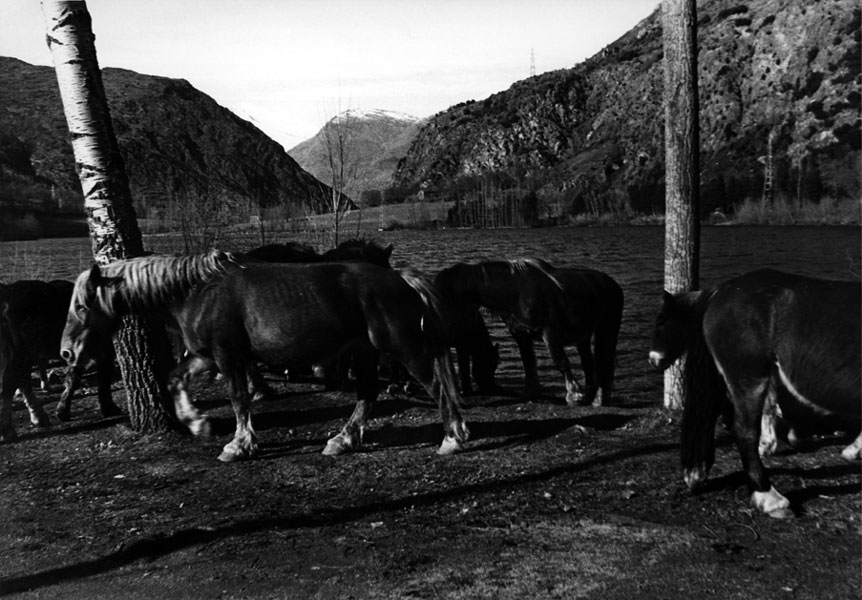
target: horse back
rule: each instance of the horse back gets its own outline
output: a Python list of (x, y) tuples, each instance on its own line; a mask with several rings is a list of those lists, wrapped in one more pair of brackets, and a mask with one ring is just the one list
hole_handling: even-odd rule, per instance
[(862, 287), (859, 282), (825, 280), (769, 270), (759, 270), (732, 279), (718, 286), (707, 307), (703, 323), (704, 334), (710, 349), (725, 377), (755, 377), (768, 372), (801, 403), (814, 405), (831, 412), (859, 414), (862, 397), (860, 390), (860, 373), (862, 369), (862, 335), (860, 331)]
[(354, 262), (332, 263), (248, 263), (242, 268), (234, 268), (218, 281), (202, 288), (189, 298), (178, 313), (178, 321), (190, 348), (207, 348), (230, 341), (238, 346), (246, 344), (265, 362), (273, 364), (288, 363), (295, 360), (324, 358), (348, 343), (368, 341), (370, 333), (389, 326), (388, 320), (396, 319), (407, 312), (415, 317), (415, 328), (420, 327), (419, 298), (398, 273), (370, 263)]

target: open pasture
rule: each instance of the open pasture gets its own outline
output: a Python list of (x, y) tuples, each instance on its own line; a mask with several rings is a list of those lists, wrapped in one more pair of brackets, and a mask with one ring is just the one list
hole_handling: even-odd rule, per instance
[[(443, 436), (435, 404), (424, 394), (414, 397), (381, 395), (361, 452), (335, 457), (320, 455), (325, 443), (354, 409), (351, 393), (327, 392), (316, 382), (289, 384), (270, 377), (276, 400), (254, 405), (254, 422), (260, 438), (260, 460), (225, 465), (214, 459), (234, 428), (222, 383), (201, 384), (200, 404), (212, 416), (217, 436), (203, 440), (177, 435), (139, 436), (126, 429), (124, 417), (100, 418), (94, 392), (72, 402), (72, 421), (39, 432), (28, 428), (26, 409), (16, 403), (14, 417), (21, 440), (0, 447), (0, 593), (22, 598), (691, 598), (856, 598), (862, 594), (862, 469), (841, 459), (842, 439), (829, 435), (804, 441), (798, 452), (783, 451), (764, 461), (798, 517), (788, 520), (772, 520), (749, 507), (744, 475), (730, 434), (719, 429), (715, 467), (704, 492), (692, 497), (682, 481), (679, 464), (679, 415), (661, 409), (661, 376), (648, 365), (649, 336), (661, 299), (663, 229), (654, 227), (379, 232), (378, 240), (395, 245), (391, 264), (434, 272), (455, 262), (535, 256), (555, 264), (596, 268), (617, 279), (626, 296), (618, 350), (615, 393), (610, 407), (566, 407), (565, 387), (540, 344), (536, 344), (543, 395), (529, 402), (519, 398), (523, 374), (516, 348), (499, 321), (488, 321), (502, 360), (496, 375), (506, 394), (466, 398), (464, 414), (472, 434), (464, 452), (442, 458), (434, 453)], [(753, 268), (770, 267), (823, 277), (860, 277), (860, 228), (710, 227), (703, 230), (702, 285), (708, 286)], [(88, 265), (89, 241), (81, 239), (0, 244), (0, 282), (24, 262), (37, 278), (71, 278)], [(124, 395), (118, 383), (113, 397), (121, 407)], [(156, 251), (165, 240), (154, 237), (147, 245)], [(582, 377), (574, 350), (569, 350), (577, 376)]]

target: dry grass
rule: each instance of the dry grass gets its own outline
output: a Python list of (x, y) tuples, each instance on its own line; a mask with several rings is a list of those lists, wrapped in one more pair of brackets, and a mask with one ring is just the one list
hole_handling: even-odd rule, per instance
[(807, 201), (797, 202), (780, 195), (772, 201), (746, 199), (735, 207), (733, 220), (734, 224), (759, 225), (859, 225), (862, 220), (862, 206), (859, 198), (824, 198), (818, 203)]

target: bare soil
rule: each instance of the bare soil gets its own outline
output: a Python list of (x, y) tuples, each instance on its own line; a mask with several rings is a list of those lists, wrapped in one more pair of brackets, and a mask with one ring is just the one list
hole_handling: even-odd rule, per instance
[(502, 382), (513, 395), (467, 398), (465, 412), (473, 436), (465, 453), (443, 458), (434, 453), (443, 433), (434, 404), (426, 397), (381, 396), (362, 452), (335, 458), (320, 455), (326, 439), (340, 428), (354, 407), (350, 393), (323, 392), (317, 383), (287, 384), (274, 380), (276, 399), (254, 406), (262, 453), (260, 460), (224, 465), (215, 458), (232, 433), (233, 419), (219, 382), (203, 390), (201, 405), (214, 416), (217, 436), (201, 440), (177, 434), (142, 436), (130, 431), (125, 418), (101, 419), (93, 392), (73, 404), (73, 421), (38, 431), (28, 428), (25, 409), (16, 403), (15, 420), (21, 440), (0, 447), (0, 594), (24, 598), (140, 599), (159, 598), (451, 598), (455, 599), (634, 598), (850, 599), (862, 597), (862, 475), (859, 464), (840, 459), (842, 438), (821, 437), (769, 460), (776, 486), (792, 501), (797, 518), (777, 521), (751, 510), (738, 456), (729, 433), (719, 432), (717, 460), (708, 490), (694, 497), (683, 486), (678, 468), (678, 416), (648, 402), (622, 397), (611, 407), (568, 408), (552, 393), (528, 403), (515, 394), (520, 383), (516, 376)]

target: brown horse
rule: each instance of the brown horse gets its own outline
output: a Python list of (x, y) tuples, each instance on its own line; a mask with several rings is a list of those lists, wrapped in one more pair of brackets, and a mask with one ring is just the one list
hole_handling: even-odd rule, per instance
[(354, 351), (357, 383), (357, 408), (340, 433), (328, 441), (324, 454), (339, 454), (359, 447), (367, 418), (379, 391), (377, 368), (379, 352), (390, 351), (438, 402), (445, 434), (439, 453), (458, 451), (469, 435), (459, 409), (460, 398), (454, 380), (443, 324), (432, 289), (418, 276), (360, 262), (305, 264), (238, 263), (229, 255), (215, 251), (205, 255), (178, 257), (146, 257), (120, 261), (101, 268), (95, 266), (78, 277), (64, 332), (61, 355), (73, 366), (86, 358), (92, 340), (108, 336), (126, 312), (147, 311), (161, 315), (180, 330), (189, 355), (171, 374), (170, 384), (180, 416), (195, 433), (207, 429), (191, 406), (188, 393), (191, 374), (217, 369), (227, 379), (237, 423), (234, 438), (218, 457), (224, 462), (255, 457), (258, 451), (256, 437), (251, 422), (249, 380), (257, 362), (278, 366), (326, 360), (346, 351)]
[[(764, 407), (770, 404), (784, 405), (786, 414), (804, 408), (810, 412), (838, 415), (850, 426), (857, 429), (862, 411), (862, 387), (859, 380), (862, 369), (862, 334), (860, 330), (862, 285), (857, 281), (831, 281), (762, 269), (730, 279), (712, 290), (672, 295), (666, 292), (654, 331), (650, 362), (662, 370), (686, 354), (685, 400), (681, 432), (681, 459), (684, 478), (692, 492), (704, 484), (714, 460), (714, 429), (718, 416), (730, 409), (738, 449), (752, 492), (752, 502), (757, 508), (775, 517), (791, 516), (789, 501), (772, 487), (758, 452)], [(861, 457), (862, 434), (841, 453), (848, 460)]]
[[(483, 306), (503, 318), (518, 345), (525, 371), (525, 396), (537, 394), (539, 386), (533, 340), (538, 337), (543, 340), (555, 365), (564, 376), (566, 385), (566, 402), (571, 405), (609, 402), (612, 391), (616, 348), (623, 307), (623, 293), (618, 284), (608, 275), (592, 269), (556, 268), (539, 258), (506, 261), (487, 261), (476, 264), (459, 263), (440, 272), (435, 282), (446, 305), (465, 307)], [(577, 348), (585, 375), (585, 390), (578, 384), (563, 346), (574, 344)]]
[[(11, 419), (12, 400), (16, 389), (21, 390), (32, 424), (37, 427), (50, 426), (50, 419), (32, 389), (31, 373), (35, 367), (43, 370), (50, 361), (59, 359), (59, 347), (68, 308), (72, 295), (73, 283), (59, 280), (48, 282), (32, 280), (23, 280), (0, 286), (0, 441), (11, 441), (17, 438)], [(95, 354), (98, 370), (98, 395), (101, 411), (104, 416), (120, 415), (120, 411), (111, 398), (111, 375), (113, 368), (113, 352), (109, 345), (100, 347)], [(79, 383), (85, 364), (67, 370), (62, 393), (56, 411), (57, 418), (62, 421), (69, 420), (71, 399)]]

